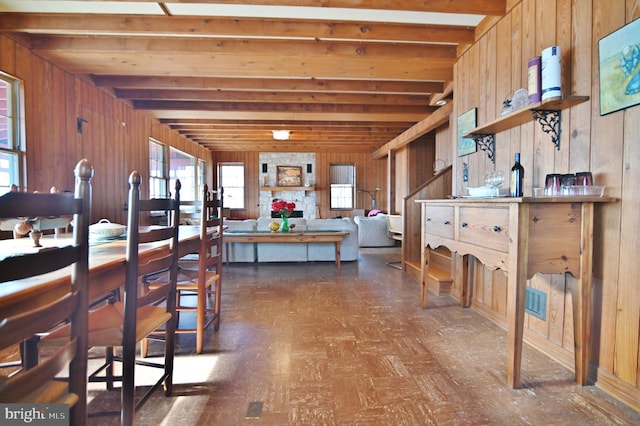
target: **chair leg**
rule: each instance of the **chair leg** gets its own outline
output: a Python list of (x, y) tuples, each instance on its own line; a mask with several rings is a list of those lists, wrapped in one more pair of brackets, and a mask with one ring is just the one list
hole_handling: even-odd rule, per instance
[(204, 337), (204, 329), (206, 318), (206, 301), (207, 303), (206, 291), (198, 291), (197, 296), (197, 309), (196, 316), (197, 314), (196, 327), (196, 353), (200, 355), (203, 351)]
[(121, 425), (133, 425), (135, 412), (135, 345), (132, 346), (124, 344), (123, 347), (122, 370), (121, 410)]
[(214, 330), (218, 332), (221, 318), (221, 277), (216, 282), (215, 296), (214, 319)]
[(165, 379), (164, 386), (165, 396), (172, 396), (173, 376), (173, 372), (175, 349), (175, 337), (176, 323), (175, 318), (173, 318), (167, 322), (165, 329), (165, 358), (164, 362), (165, 368)]
[(141, 348), (141, 356), (142, 358), (146, 358), (148, 354), (149, 340), (150, 339), (144, 338), (141, 342), (140, 344)]
[(23, 361), (23, 368), (28, 369), (35, 367), (39, 362), (39, 355), (38, 344), (40, 340), (40, 337), (36, 335), (24, 341), (21, 347), (21, 354)]
[(114, 347), (105, 347), (105, 362), (107, 365), (105, 372), (106, 376), (106, 384), (107, 390), (114, 390), (114, 373), (113, 369), (114, 361)]

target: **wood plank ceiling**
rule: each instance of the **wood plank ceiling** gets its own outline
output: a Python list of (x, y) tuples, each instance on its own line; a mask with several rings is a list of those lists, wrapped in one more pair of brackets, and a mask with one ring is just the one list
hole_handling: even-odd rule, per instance
[[(435, 101), (450, 98), (457, 53), (473, 42), (476, 26), (484, 20), (505, 14), (506, 0), (439, 0), (427, 1), (393, 0), (238, 0), (108, 1), (0, 0), (0, 32), (25, 41), (33, 52), (74, 75), (90, 80), (138, 110), (143, 110), (195, 142), (213, 150), (374, 152), (438, 109)], [(290, 130), (290, 140), (285, 143), (273, 140), (272, 130)]]

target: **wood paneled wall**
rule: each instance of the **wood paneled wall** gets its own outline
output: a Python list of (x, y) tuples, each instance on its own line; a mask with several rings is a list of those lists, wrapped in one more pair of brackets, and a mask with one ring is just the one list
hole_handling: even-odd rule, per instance
[[(315, 170), (316, 180), (315, 185), (318, 210), (321, 218), (329, 218), (337, 216), (352, 216), (352, 211), (334, 210), (329, 209), (329, 164), (353, 164), (356, 168), (356, 174), (357, 188), (372, 190), (378, 187), (382, 188), (378, 193), (377, 203), (379, 209), (387, 209), (387, 199), (386, 182), (387, 176), (386, 169), (387, 163), (386, 159), (372, 160), (370, 154), (360, 153), (325, 153), (317, 152), (316, 157)], [(232, 218), (259, 218), (259, 195), (258, 188), (260, 176), (259, 152), (214, 152), (213, 156), (216, 164), (220, 162), (240, 162), (245, 164), (245, 171), (246, 195), (247, 200), (246, 211), (232, 211)], [(356, 208), (370, 209), (372, 199), (365, 193), (356, 193)]]
[[(57, 68), (33, 54), (25, 47), (6, 37), (0, 36), (0, 70), (23, 80), (25, 97), (25, 122), (27, 170), (27, 190), (48, 192), (53, 184), (60, 190), (73, 190), (74, 184), (73, 168), (80, 159), (86, 158), (94, 165), (92, 217), (92, 223), (103, 217), (118, 223), (126, 223), (125, 205), (128, 188), (128, 177), (132, 170), (138, 170), (144, 178), (149, 175), (148, 139), (153, 137), (165, 144), (202, 159), (211, 164), (211, 152), (191, 142), (144, 114), (136, 111), (92, 85)], [(142, 194), (148, 197), (148, 187), (143, 179)], [(207, 181), (212, 182), (211, 175)]]
[[(499, 117), (502, 101), (517, 88), (526, 87), (527, 61), (548, 46), (559, 45), (562, 50), (562, 82), (564, 95), (590, 95), (590, 101), (562, 112), (562, 131), (559, 152), (536, 123), (529, 123), (496, 135), (496, 165), (492, 164), (483, 151), (457, 159), (454, 136), (450, 147), (454, 165), (454, 187), (457, 194), (466, 194), (466, 186), (482, 186), (485, 170), (508, 171), (513, 163), (514, 152), (521, 152), (525, 172), (524, 195), (530, 195), (533, 187), (543, 187), (546, 173), (569, 173), (591, 170), (597, 184), (607, 185), (607, 195), (619, 198), (618, 202), (597, 207), (594, 243), (594, 342), (592, 358), (597, 365), (593, 377), (599, 386), (640, 410), (639, 336), (640, 332), (640, 288), (637, 284), (640, 268), (636, 258), (640, 248), (640, 192), (637, 184), (640, 180), (640, 145), (637, 140), (640, 129), (640, 107), (634, 107), (605, 116), (599, 115), (598, 40), (640, 16), (640, 2), (636, 0), (524, 0), (508, 2), (511, 12), (477, 38), (476, 43), (460, 56), (455, 68), (455, 115), (474, 107), (478, 107), (478, 123), (483, 124)], [(570, 275), (536, 275), (529, 284), (548, 293), (548, 312), (546, 321), (528, 317), (526, 339), (572, 369), (573, 336), (570, 287), (576, 283)], [(505, 322), (506, 282), (503, 272), (486, 270), (480, 265), (476, 265), (473, 306), (501, 323)], [(462, 161), (469, 163), (470, 181), (462, 183)]]

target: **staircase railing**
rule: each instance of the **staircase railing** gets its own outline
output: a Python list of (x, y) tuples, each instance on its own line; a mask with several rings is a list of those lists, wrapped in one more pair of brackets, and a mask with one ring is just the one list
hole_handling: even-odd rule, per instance
[(403, 211), (404, 229), (402, 245), (402, 266), (405, 271), (420, 282), (421, 266), (421, 256), (422, 252), (421, 241), (421, 206), (415, 200), (436, 199), (440, 199), (445, 198), (452, 193), (452, 166), (448, 166), (435, 175), (422, 185), (403, 198)]

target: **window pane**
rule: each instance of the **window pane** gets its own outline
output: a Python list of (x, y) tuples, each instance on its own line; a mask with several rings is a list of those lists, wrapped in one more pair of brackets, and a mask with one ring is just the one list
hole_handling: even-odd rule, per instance
[(150, 198), (167, 198), (166, 187), (166, 180), (152, 177), (150, 179)]
[(10, 131), (11, 130), (10, 125), (10, 120), (7, 116), (0, 115), (0, 147), (5, 148), (11, 148), (11, 141), (10, 143), (12, 137)]
[(165, 156), (165, 151), (164, 146), (158, 143), (152, 141), (149, 148), (150, 152), (150, 176), (162, 178), (165, 177), (165, 163), (166, 165)]
[(206, 164), (203, 160), (198, 160), (198, 173), (197, 196), (197, 200), (201, 200), (202, 198), (202, 194), (203, 186), (206, 182)]
[(21, 134), (20, 128), (21, 120), (18, 107), (21, 101), (21, 81), (1, 72), (0, 73), (0, 190), (0, 194), (3, 194), (10, 190), (12, 184), (16, 184), (19, 189), (25, 189), (26, 184), (23, 180), (26, 174), (23, 168), (26, 163), (25, 159), (24, 144), (19, 138)]
[(224, 188), (224, 204), (225, 208), (236, 209), (242, 209), (245, 207), (244, 200), (245, 193), (244, 180), (244, 165), (240, 163), (220, 163), (219, 168), (220, 186)]
[(185, 200), (192, 201), (197, 199), (196, 188), (197, 184), (196, 177), (196, 162), (195, 157), (191, 156), (173, 148), (170, 148), (170, 159), (169, 163), (170, 169), (170, 178), (172, 181), (172, 189), (175, 185), (175, 179), (179, 179), (181, 183), (180, 199)]
[(331, 164), (329, 176), (330, 178), (330, 209), (354, 209), (355, 167), (353, 164), (352, 164)]
[(331, 190), (331, 209), (353, 209), (353, 196), (354, 186), (347, 184), (331, 184), (330, 188)]
[(244, 196), (244, 188), (238, 188), (230, 187), (226, 186), (228, 187), (224, 187), (224, 206), (231, 209), (240, 209), (244, 208), (244, 204), (243, 200)]
[(8, 148), (12, 147), (10, 135), (11, 105), (11, 96), (12, 94), (11, 87), (7, 81), (0, 80), (0, 147)]
[(11, 185), (14, 184), (19, 185), (18, 155), (6, 152), (0, 152), (0, 195), (10, 191)]
[(150, 138), (149, 143), (149, 155), (150, 161), (149, 165), (150, 173), (149, 181), (150, 193), (150, 198), (167, 198), (168, 178), (166, 175), (167, 166), (166, 165), (166, 147), (162, 144)]

